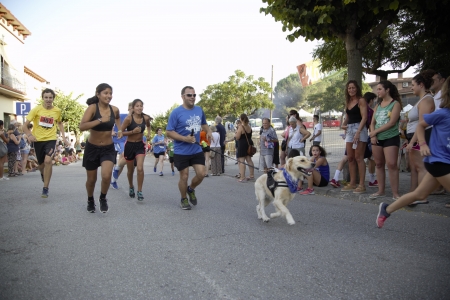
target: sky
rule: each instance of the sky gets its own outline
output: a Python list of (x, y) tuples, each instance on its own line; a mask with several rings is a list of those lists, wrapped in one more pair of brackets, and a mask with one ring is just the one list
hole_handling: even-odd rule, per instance
[(80, 102), (94, 95), (96, 86), (104, 82), (113, 86), (113, 99), (111, 104), (118, 106), (121, 112), (125, 112), (128, 103), (137, 98), (144, 101), (144, 112), (153, 115), (166, 112), (173, 104), (181, 104), (181, 89), (188, 85), (193, 86), (197, 94), (201, 94), (207, 86), (225, 81), (237, 70), (241, 70), (247, 75), (252, 75), (256, 78), (263, 77), (270, 84), (273, 65), (273, 87), (280, 80), (297, 71), (296, 66), (311, 60), (311, 54), (318, 41), (309, 42), (299, 39), (292, 43), (286, 40), (287, 33), (283, 32), (281, 23), (275, 21), (270, 15), (266, 16), (258, 11), (265, 5), (261, 0), (177, 0), (167, 1), (123, 0), (1, 0), (5, 6), (32, 34), (26, 38), (24, 48), (26, 66), (50, 82), (52, 87), (57, 88), (65, 93), (84, 94)]

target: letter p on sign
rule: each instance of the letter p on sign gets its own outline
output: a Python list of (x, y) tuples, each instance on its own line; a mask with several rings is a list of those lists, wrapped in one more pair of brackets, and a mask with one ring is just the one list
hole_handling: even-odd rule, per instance
[(17, 102), (16, 105), (16, 114), (19, 115), (27, 115), (31, 109), (31, 103), (29, 102)]

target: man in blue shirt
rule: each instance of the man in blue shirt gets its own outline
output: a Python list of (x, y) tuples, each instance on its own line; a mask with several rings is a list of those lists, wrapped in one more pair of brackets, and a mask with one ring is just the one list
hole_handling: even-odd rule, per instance
[[(206, 132), (208, 140), (212, 140), (212, 133), (206, 121), (205, 115), (201, 107), (195, 105), (196, 96), (194, 88), (190, 86), (185, 86), (181, 92), (181, 97), (183, 101), (182, 105), (176, 108), (171, 112), (166, 129), (166, 133), (168, 137), (174, 140), (174, 164), (180, 173), (179, 188), (181, 196), (181, 208), (184, 210), (191, 210), (190, 201), (192, 205), (197, 205), (197, 199), (195, 193), (195, 189), (202, 181), (207, 171), (205, 168), (205, 159), (202, 148), (199, 143), (200, 139), (200, 132), (202, 128)], [(192, 179), (191, 183), (188, 187), (189, 166), (193, 167), (196, 174)], [(189, 197), (189, 202), (186, 196), (186, 193)]]
[(226, 130), (225, 128), (222, 124), (222, 118), (219, 116), (217, 116), (215, 120), (217, 132), (220, 134), (220, 143), (222, 155), (221, 156), (222, 169), (222, 173), (224, 173), (224, 158), (223, 154), (225, 154), (225, 146), (226, 134)]

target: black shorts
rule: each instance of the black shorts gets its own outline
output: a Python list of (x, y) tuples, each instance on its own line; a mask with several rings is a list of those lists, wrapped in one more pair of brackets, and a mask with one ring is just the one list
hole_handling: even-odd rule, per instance
[[(431, 127), (425, 130), (425, 140), (428, 145), (430, 142), (431, 135), (432, 129), (434, 127)], [(408, 142), (409, 143), (414, 135), (414, 133), (409, 133), (407, 135), (406, 133), (406, 137)], [(414, 145), (415, 146), (417, 143), (414, 144)]]
[(328, 185), (328, 180), (327, 180), (322, 176), (321, 175), (321, 180), (319, 184), (320, 185), (317, 185), (313, 183), (314, 186), (323, 187)]
[(425, 161), (424, 165), (426, 169), (430, 174), (431, 175), (436, 178), (437, 177), (441, 177), (450, 174), (450, 164), (442, 163), (443, 162), (426, 163)]
[(76, 150), (76, 154), (81, 153), (83, 151), (81, 150)]
[(155, 158), (160, 158), (158, 157), (162, 155), (163, 157), (165, 154), (165, 152), (160, 152), (158, 153), (154, 153)]
[(115, 149), (114, 144), (107, 145), (103, 146), (99, 146), (86, 142), (85, 150), (83, 157), (83, 162), (82, 166), (86, 168), (86, 170), (95, 170), (101, 166), (102, 162), (106, 161), (110, 161), (116, 164), (116, 153)]
[(141, 141), (135, 142), (128, 142), (128, 140), (125, 144), (124, 151), (124, 156), (125, 160), (130, 161), (134, 160), (138, 155), (145, 155), (145, 145), (146, 144)]
[(192, 155), (180, 155), (174, 154), (174, 164), (178, 171), (184, 170), (184, 169), (194, 165), (205, 165), (205, 157), (203, 153), (204, 152), (200, 152)]
[(206, 152), (210, 152), (210, 146), (206, 146), (208, 147), (202, 147), (203, 152), (205, 153)]
[(174, 163), (174, 157), (172, 156), (171, 158), (169, 155), (169, 161), (170, 163)]
[(56, 149), (56, 140), (52, 140), (50, 141), (34, 142), (34, 146), (37, 160), (39, 165), (43, 163), (44, 163), (45, 157), (46, 156), (51, 156), (55, 153)]
[(383, 140), (378, 140), (376, 146), (381, 146), (382, 148), (391, 147), (389, 146), (394, 146), (399, 147), (400, 145), (400, 136), (398, 135), (394, 136), (394, 137)]

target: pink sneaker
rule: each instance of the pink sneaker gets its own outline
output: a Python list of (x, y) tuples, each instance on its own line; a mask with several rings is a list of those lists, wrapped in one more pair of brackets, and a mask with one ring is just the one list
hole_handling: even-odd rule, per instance
[(341, 186), (339, 182), (340, 181), (335, 181), (333, 178), (330, 182), (331, 185), (335, 188), (340, 188)]
[(369, 182), (369, 185), (367, 186), (372, 187), (378, 187), (378, 183), (376, 179), (374, 182)]
[(307, 189), (300, 193), (300, 195), (313, 195), (315, 194), (314, 189), (311, 189), (307, 188)]

